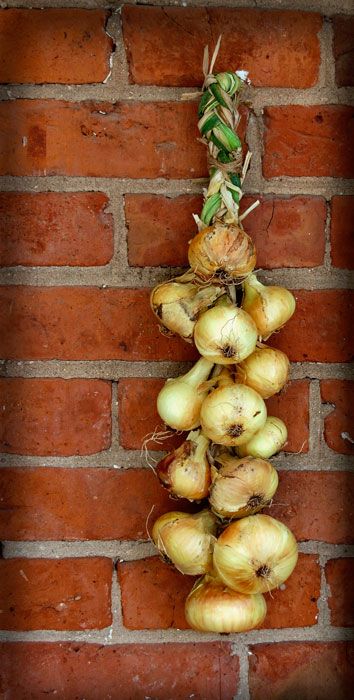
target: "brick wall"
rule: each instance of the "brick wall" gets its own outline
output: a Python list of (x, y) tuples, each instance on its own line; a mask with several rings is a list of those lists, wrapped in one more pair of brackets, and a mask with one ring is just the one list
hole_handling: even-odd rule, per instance
[[(0, 167), (1, 281), (0, 301), (1, 337), (1, 492), (0, 525), (3, 544), (0, 564), (1, 690), (9, 700), (55, 694), (57, 698), (96, 700), (129, 698), (251, 700), (295, 697), (348, 698), (353, 681), (353, 651), (350, 647), (352, 560), (353, 480), (350, 468), (353, 450), (350, 324), (350, 239), (354, 200), (349, 178), (353, 175), (352, 21), (349, 0), (212, 1), (137, 5), (129, 1), (121, 10), (107, 0), (35, 0), (0, 3), (1, 150)], [(141, 440), (159, 423), (154, 401), (163, 378), (178, 374), (195, 355), (190, 345), (160, 336), (148, 305), (148, 288), (176, 272), (186, 261), (186, 244), (193, 230), (191, 213), (200, 209), (202, 180), (207, 174), (204, 148), (196, 141), (196, 104), (179, 101), (186, 87), (201, 85), (201, 51), (223, 31), (224, 37), (218, 68), (249, 68), (253, 86), (248, 95), (255, 112), (248, 115), (246, 137), (253, 154), (244, 207), (259, 197), (262, 204), (247, 218), (247, 229), (256, 240), (263, 280), (296, 289), (297, 313), (273, 342), (292, 358), (292, 380), (285, 393), (268, 401), (273, 413), (284, 418), (289, 426), (288, 452), (274, 459), (281, 481), (271, 512), (291, 527), (300, 543), (300, 561), (291, 579), (268, 599), (269, 614), (262, 630), (236, 636), (201, 635), (186, 629), (182, 603), (193, 582), (161, 563), (147, 537), (146, 519), (175, 507), (140, 457)]]

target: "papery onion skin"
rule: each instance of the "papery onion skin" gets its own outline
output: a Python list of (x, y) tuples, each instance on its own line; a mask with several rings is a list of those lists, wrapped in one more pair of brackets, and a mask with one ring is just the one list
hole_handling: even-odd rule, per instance
[(244, 385), (232, 383), (228, 386), (221, 386), (210, 393), (203, 402), (200, 414), (200, 418), (203, 434), (215, 443), (230, 446), (242, 445), (250, 440), (251, 436), (265, 424), (267, 413), (264, 401), (254, 390)]
[(284, 287), (274, 286), (264, 286), (253, 274), (249, 276), (244, 285), (244, 298), (242, 304), (242, 308), (249, 313), (255, 322), (260, 335), (265, 340), (274, 332), (282, 328), (294, 313), (296, 304), (295, 299), (292, 293)]
[(157, 397), (157, 409), (160, 416), (166, 425), (176, 430), (185, 431), (189, 431), (194, 429), (200, 425), (200, 412), (203, 401), (207, 394), (207, 391), (198, 392), (198, 387), (202, 382), (206, 380), (213, 366), (214, 365), (205, 358), (201, 358), (188, 373), (175, 379), (168, 379)]
[(247, 594), (263, 593), (280, 586), (290, 575), (295, 567), (298, 556), (298, 550), (296, 541), (290, 530), (282, 523), (269, 516), (262, 514), (257, 514), (236, 521), (230, 524), (220, 536), (215, 544), (213, 559), (215, 569), (219, 577), (226, 585), (234, 590)]
[(185, 606), (185, 613), (186, 619), (191, 628), (201, 632), (234, 633), (247, 631), (260, 626), (264, 620), (267, 610), (266, 602), (262, 594), (248, 596), (233, 591), (227, 587), (219, 580), (213, 576), (207, 575), (197, 581), (187, 599)]
[(156, 466), (156, 473), (161, 482), (174, 496), (191, 500), (197, 500), (205, 498), (208, 494), (211, 480), (210, 469), (210, 465), (207, 456), (207, 450), (209, 445), (209, 441), (196, 431), (193, 431), (183, 443), (181, 446), (164, 457)]
[(218, 304), (202, 314), (196, 323), (194, 330), (194, 341), (199, 353), (214, 363), (225, 365), (237, 363), (248, 357), (256, 348), (258, 333), (257, 328), (252, 318), (246, 312), (230, 303), (226, 304)]
[(253, 241), (237, 224), (225, 224), (220, 222), (203, 229), (190, 242), (188, 253), (189, 264), (193, 271), (200, 277), (206, 280), (214, 278), (222, 280), (226, 282), (246, 277), (256, 266), (256, 255)]
[(279, 418), (272, 416), (268, 416), (264, 426), (256, 433), (252, 436), (248, 442), (237, 447), (237, 452), (240, 457), (247, 456), (257, 457), (267, 459), (278, 453), (285, 445), (287, 441), (288, 435), (287, 429), (285, 423)]
[(269, 398), (279, 392), (284, 387), (288, 380), (290, 365), (287, 355), (281, 351), (270, 347), (257, 348), (243, 361), (239, 364), (237, 379), (241, 382), (252, 388), (260, 394), (264, 400)]
[(221, 467), (213, 470), (213, 480), (209, 500), (212, 510), (218, 517), (225, 519), (241, 518), (256, 513), (268, 504), (274, 495), (278, 486), (278, 476), (277, 472), (268, 460), (246, 457), (242, 459), (230, 455), (221, 458)]
[(173, 564), (181, 573), (191, 575), (203, 574), (212, 570), (212, 553), (216, 537), (218, 524), (216, 516), (206, 509), (196, 514), (183, 517), (177, 511), (160, 517), (165, 520), (157, 519), (152, 530), (152, 538), (163, 557)]
[(179, 335), (188, 342), (192, 342), (194, 328), (198, 314), (210, 307), (223, 292), (222, 288), (217, 286), (199, 287), (191, 282), (180, 282), (172, 280), (168, 282), (162, 283), (153, 289), (150, 298), (151, 308), (159, 320), (163, 328), (168, 329), (171, 333)]

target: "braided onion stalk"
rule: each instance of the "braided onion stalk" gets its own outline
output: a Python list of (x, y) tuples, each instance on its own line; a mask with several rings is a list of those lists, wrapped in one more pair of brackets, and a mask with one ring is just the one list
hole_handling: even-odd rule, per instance
[(266, 613), (266, 603), (263, 594), (282, 584), (294, 569), (297, 559), (297, 545), (293, 534), (280, 522), (258, 512), (272, 501), (278, 485), (278, 472), (268, 460), (286, 444), (287, 432), (284, 421), (267, 415), (266, 399), (281, 391), (288, 381), (289, 361), (285, 354), (261, 342), (284, 325), (295, 311), (295, 298), (286, 288), (262, 285), (255, 274), (256, 254), (254, 243), (242, 223), (258, 201), (240, 215), (242, 188), (251, 157), (244, 149), (237, 131), (240, 122), (239, 101), (248, 76), (243, 72), (213, 72), (220, 43), (219, 39), (210, 63), (206, 49), (203, 66), (205, 80), (198, 110), (198, 124), (201, 140), (207, 147), (210, 182), (204, 193), (204, 203), (200, 215), (193, 215), (198, 230), (189, 243), (188, 258), (190, 269), (182, 276), (160, 284), (151, 292), (151, 307), (164, 332), (194, 343), (201, 356), (195, 365), (179, 377), (167, 380), (157, 399), (158, 412), (165, 425), (176, 431), (190, 431), (180, 446), (158, 462), (155, 470), (162, 485), (174, 497), (201, 503), (201, 511), (193, 516), (174, 510), (159, 517), (153, 526), (152, 537), (163, 558), (184, 574), (204, 574), (192, 590), (186, 602), (186, 619), (193, 629), (203, 632), (239, 632), (253, 629), (262, 623)]

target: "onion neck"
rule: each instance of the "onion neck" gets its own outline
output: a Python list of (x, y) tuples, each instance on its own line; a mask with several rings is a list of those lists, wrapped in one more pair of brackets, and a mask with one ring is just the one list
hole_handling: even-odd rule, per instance
[(201, 357), (192, 368), (190, 371), (181, 377), (176, 381), (182, 381), (196, 388), (204, 381), (207, 379), (213, 367), (214, 363), (210, 361), (203, 357)]

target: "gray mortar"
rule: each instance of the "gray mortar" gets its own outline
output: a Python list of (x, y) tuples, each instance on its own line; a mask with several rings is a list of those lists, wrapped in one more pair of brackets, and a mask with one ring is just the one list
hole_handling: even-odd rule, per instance
[[(332, 50), (333, 33), (331, 22), (326, 19), (320, 33), (321, 65), (317, 84), (308, 89), (272, 88), (249, 88), (246, 96), (252, 103), (256, 116), (249, 119), (247, 140), (254, 153), (251, 169), (246, 182), (245, 193), (283, 196), (316, 195), (327, 199), (326, 251), (323, 265), (313, 269), (282, 269), (261, 271), (263, 281), (281, 284), (293, 289), (346, 288), (353, 285), (353, 276), (344, 270), (330, 270), (329, 203), (333, 195), (354, 193), (353, 182), (342, 178), (280, 177), (267, 180), (263, 177), (261, 163), (262, 111), (268, 105), (354, 104), (354, 88), (339, 88), (335, 86)], [(154, 193), (172, 197), (184, 193), (200, 193), (206, 180), (129, 179), (55, 176), (51, 177), (0, 177), (0, 189), (4, 191), (53, 192), (101, 191), (108, 195), (114, 222), (115, 253), (109, 264), (97, 268), (77, 267), (24, 267), (4, 268), (0, 274), (0, 284), (61, 285), (124, 287), (146, 287), (180, 272), (177, 268), (130, 268), (128, 262), (124, 208), (124, 193)], [(240, 681), (234, 700), (249, 700), (248, 673), (250, 646), (268, 642), (349, 640), (354, 638), (353, 630), (331, 627), (328, 603), (329, 589), (324, 570), (327, 559), (354, 556), (354, 547), (309, 541), (300, 543), (300, 552), (318, 555), (321, 568), (321, 591), (317, 624), (312, 627), (254, 631), (238, 635), (199, 634), (190, 630), (161, 630), (131, 631), (123, 627), (118, 580), (114, 570), (112, 574), (112, 626), (102, 630), (68, 631), (0, 632), (0, 639), (15, 641), (70, 641), (112, 644), (227, 641), (232, 643), (232, 653), (240, 657)], [(125, 450), (120, 447), (117, 426), (117, 382), (123, 377), (162, 377), (175, 376), (185, 371), (189, 363), (98, 361), (13, 361), (0, 363), (0, 376), (25, 377), (102, 378), (113, 382), (112, 409), (112, 444), (110, 449), (95, 455), (63, 457), (0, 455), (0, 466), (97, 467), (120, 469), (145, 466), (138, 450)], [(130, 85), (120, 26), (120, 3), (103, 0), (11, 0), (0, 3), (0, 7), (65, 7), (106, 8), (114, 11), (105, 28), (117, 45), (111, 56), (109, 73), (105, 84), (78, 85), (7, 85), (0, 87), (0, 100), (21, 98), (34, 99), (115, 101), (178, 101), (187, 88)], [(323, 420), (333, 407), (321, 403), (319, 380), (327, 378), (353, 378), (354, 374), (345, 363), (292, 363), (292, 379), (310, 378), (310, 447), (308, 453), (279, 455), (273, 462), (281, 470), (320, 470), (333, 471), (353, 468), (354, 460), (334, 452), (318, 436), (322, 433)], [(106, 556), (114, 562), (142, 559), (156, 554), (152, 543), (144, 541), (107, 541), (64, 542), (3, 542), (3, 557), (55, 558), (89, 556)], [(319, 11), (327, 17), (352, 12), (352, 0), (244, 0), (240, 3), (229, 0), (208, 0), (208, 6), (241, 7)], [(205, 0), (176, 2), (172, 0), (150, 1), (149, 5), (205, 6)], [(124, 4), (137, 4), (129, 0)]]

